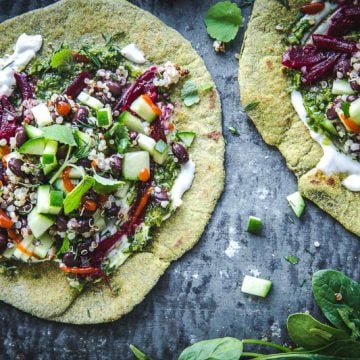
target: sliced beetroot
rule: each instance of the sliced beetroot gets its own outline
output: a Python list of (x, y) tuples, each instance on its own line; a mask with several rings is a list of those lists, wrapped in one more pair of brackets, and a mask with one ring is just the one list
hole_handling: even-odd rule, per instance
[(315, 65), (308, 69), (309, 68), (302, 69), (302, 74), (303, 74), (301, 79), (303, 83), (303, 84), (308, 85), (316, 83), (318, 81), (326, 76), (330, 73), (331, 73), (335, 65), (338, 61), (341, 55), (342, 54), (335, 53), (331, 53), (333, 54), (329, 54), (328, 58), (325, 60)]
[(17, 115), (14, 107), (9, 100), (7, 96), (1, 96), (0, 101), (1, 114), (0, 121), (0, 139), (5, 139), (9, 143), (10, 138), (15, 136), (15, 134), (17, 127)]
[(349, 6), (344, 9), (344, 14), (346, 18), (351, 20), (358, 21), (359, 23), (360, 13), (360, 6)]
[(342, 54), (338, 61), (335, 65), (333, 70), (333, 74), (336, 78), (339, 72), (341, 74), (344, 76), (351, 70), (350, 55), (345, 53), (343, 54)]
[(75, 99), (86, 86), (85, 79), (87, 79), (91, 78), (91, 74), (89, 72), (85, 71), (77, 75), (74, 80), (70, 83), (68, 87), (65, 89), (64, 94), (73, 99)]
[(357, 50), (357, 46), (356, 42), (350, 41), (343, 39), (327, 35), (314, 34), (313, 33), (312, 38), (314, 44), (317, 48), (325, 50), (329, 50), (346, 53), (352, 53), (356, 51)]
[(335, 36), (341, 36), (346, 34), (350, 31), (354, 29), (360, 29), (360, 23), (358, 19), (354, 14), (356, 14), (358, 10), (357, 11), (358, 6), (341, 6), (338, 10), (334, 12), (330, 19), (330, 25), (326, 35)]
[(303, 47), (297, 45), (289, 47), (283, 56), (282, 60), (282, 64), (292, 69), (298, 70), (305, 66), (310, 66), (318, 63), (325, 60), (327, 56), (325, 53), (319, 50), (313, 45), (308, 44)]
[(151, 136), (154, 140), (159, 141), (160, 139), (167, 143), (167, 140), (162, 123), (159, 117), (152, 122), (151, 127)]
[(25, 100), (34, 99), (35, 97), (34, 91), (25, 73), (15, 73), (14, 76), (16, 81), (17, 87), (18, 87), (23, 101)]
[(153, 83), (157, 73), (157, 67), (153, 66), (146, 71), (126, 90), (118, 101), (116, 101), (113, 107), (113, 111), (125, 111), (131, 104), (136, 98), (143, 94), (147, 93), (152, 99), (156, 97), (157, 92), (156, 87)]

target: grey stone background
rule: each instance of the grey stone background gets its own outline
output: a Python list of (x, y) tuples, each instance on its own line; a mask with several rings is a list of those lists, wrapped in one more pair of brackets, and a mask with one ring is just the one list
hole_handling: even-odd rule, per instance
[[(224, 135), (227, 141), (226, 154), (226, 187), (213, 216), (198, 245), (181, 259), (170, 267), (143, 303), (121, 320), (110, 324), (80, 327), (53, 323), (35, 318), (4, 304), (0, 303), (0, 359), (132, 359), (128, 345), (132, 343), (145, 350), (155, 359), (175, 359), (184, 347), (191, 343), (202, 339), (226, 336), (245, 338), (266, 338), (282, 342), (287, 341), (285, 325), (286, 318), (290, 313), (309, 310), (313, 313), (318, 313), (311, 295), (311, 274), (318, 269), (337, 268), (358, 280), (360, 276), (358, 261), (360, 241), (308, 201), (304, 216), (300, 220), (296, 219), (287, 205), (286, 196), (296, 190), (296, 179), (288, 169), (279, 153), (264, 143), (240, 105), (237, 78), (238, 63), (235, 54), (239, 53), (246, 25), (252, 7), (243, 7), (244, 25), (237, 38), (227, 49), (225, 55), (215, 55), (203, 23), (204, 14), (210, 5), (217, 1), (190, 1), (132, 0), (133, 3), (149, 11), (177, 30), (190, 41), (205, 61), (214, 78), (222, 98)], [(254, 274), (273, 280), (273, 289), (266, 300), (247, 297), (239, 291), (244, 274)], [(0, 0), (0, 22), (15, 15), (55, 2), (50, 0)], [(254, 236), (245, 232), (248, 215), (256, 215), (263, 219), (265, 226), (262, 236)], [(299, 265), (290, 265), (283, 257), (292, 253), (301, 259)], [(229, 125), (239, 129), (240, 136), (234, 136), (228, 130)], [(315, 240), (321, 244), (319, 248), (314, 247)]]

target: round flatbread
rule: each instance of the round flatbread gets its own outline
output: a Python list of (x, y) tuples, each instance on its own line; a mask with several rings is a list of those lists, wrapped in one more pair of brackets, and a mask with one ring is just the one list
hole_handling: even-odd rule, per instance
[(224, 178), (223, 158), (224, 154), (224, 144), (221, 131), (221, 109), (219, 97), (212, 80), (201, 58), (181, 35), (161, 22), (149, 13), (138, 8), (123, 0), (97, 0), (93, 1), (81, 0), (75, 1), (67, 0), (55, 4), (46, 8), (28, 13), (0, 24), (0, 30), (3, 35), (0, 47), (2, 53), (9, 51), (21, 33), (39, 34), (43, 36), (45, 45), (64, 42), (73, 45), (90, 41), (94, 42), (101, 41), (101, 33), (115, 34), (123, 31), (123, 37), (119, 41), (120, 45), (134, 43), (141, 48), (151, 63), (158, 64), (170, 61), (190, 70), (193, 81), (199, 84), (206, 83), (214, 85), (212, 91), (202, 95), (200, 103), (191, 107), (184, 106), (178, 87), (172, 97), (176, 106), (174, 118), (178, 128), (196, 132), (197, 138), (191, 149), (191, 156), (196, 165), (196, 175), (191, 189), (184, 195), (183, 204), (171, 218), (162, 225), (151, 244), (144, 252), (135, 254), (113, 275), (112, 282), (120, 288), (119, 294), (115, 297), (105, 284), (94, 285), (79, 293), (68, 286), (66, 278), (54, 266), (50, 273), (42, 271), (49, 264), (33, 265), (21, 265), (16, 275), (0, 275), (0, 300), (36, 316), (57, 321), (80, 324), (101, 323), (118, 319), (142, 301), (172, 261), (177, 259), (196, 244), (208, 222), (223, 188)]
[(288, 167), (295, 173), (299, 180), (299, 188), (302, 194), (312, 201), (342, 224), (347, 229), (360, 237), (360, 225), (357, 219), (360, 209), (360, 193), (351, 192), (341, 185), (342, 176), (338, 174), (327, 176), (315, 168), (323, 154), (321, 147), (311, 137), (309, 131), (297, 115), (292, 105), (289, 94), (286, 90), (289, 85), (285, 72), (281, 65), (281, 57), (287, 47), (282, 40), (284, 35), (277, 26), (291, 22), (303, 1), (290, 1), (290, 11), (274, 0), (256, 0), (245, 38), (239, 66), (239, 78), (242, 104), (246, 105), (253, 102), (259, 102), (258, 106), (250, 112), (250, 116), (265, 142), (278, 148), (286, 160)]

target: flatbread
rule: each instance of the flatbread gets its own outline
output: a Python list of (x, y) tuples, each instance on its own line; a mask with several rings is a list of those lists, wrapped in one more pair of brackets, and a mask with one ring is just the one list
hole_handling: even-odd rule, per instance
[[(224, 145), (221, 126), (221, 107), (219, 97), (214, 85), (213, 90), (201, 96), (201, 103), (188, 108), (181, 102), (178, 86), (173, 97), (176, 104), (174, 118), (178, 128), (197, 132), (197, 137), (191, 149), (191, 156), (196, 165), (196, 174), (192, 188), (183, 196), (183, 204), (173, 217), (162, 225), (146, 252), (133, 255), (117, 272), (113, 277), (113, 283), (120, 287), (119, 296), (114, 296), (105, 284), (90, 287), (80, 294), (63, 284), (66, 280), (60, 271), (52, 271), (46, 274), (38, 271), (43, 265), (25, 265), (28, 269), (26, 274), (21, 271), (16, 277), (10, 278), (0, 274), (0, 299), (36, 316), (57, 321), (80, 324), (101, 323), (115, 320), (127, 313), (136, 305), (141, 302), (172, 261), (177, 259), (196, 244), (208, 222), (223, 188), (224, 180)], [(176, 63), (190, 70), (193, 81), (198, 84), (214, 84), (203, 61), (187, 41), (178, 33), (165, 25), (149, 13), (138, 8), (123, 0), (97, 0), (93, 1), (81, 0), (65, 0), (43, 9), (31, 12), (0, 24), (0, 33), (3, 34), (0, 49), (1, 53), (10, 51), (18, 36), (22, 33), (34, 34), (39, 33), (43, 35), (45, 48), (51, 42), (56, 43), (65, 42), (75, 46), (79, 43), (93, 41), (102, 43), (101, 33), (113, 34), (120, 31), (124, 33), (124, 38), (120, 40), (120, 46), (134, 42), (145, 54), (151, 63), (159, 64), (169, 61)], [(31, 278), (32, 272), (41, 274), (41, 284), (46, 284), (47, 291), (37, 291), (39, 280)], [(60, 289), (64, 290), (64, 299), (60, 295)]]
[(305, 2), (300, 0), (290, 1), (291, 11), (287, 9), (274, 0), (256, 0), (245, 38), (239, 65), (239, 79), (242, 104), (246, 105), (257, 100), (260, 104), (250, 112), (250, 116), (259, 132), (267, 144), (277, 147), (285, 158), (287, 165), (296, 175), (299, 181), (299, 188), (302, 194), (332, 216), (351, 232), (360, 236), (360, 224), (357, 217), (360, 212), (360, 193), (350, 192), (341, 185), (341, 175), (337, 174), (327, 176), (314, 168), (323, 155), (321, 147), (311, 137), (309, 132), (297, 115), (291, 103), (290, 96), (286, 89), (288, 85), (287, 78), (281, 66), (281, 57), (286, 48), (282, 41), (283, 33), (275, 29), (278, 24), (286, 24), (292, 21), (301, 4)]

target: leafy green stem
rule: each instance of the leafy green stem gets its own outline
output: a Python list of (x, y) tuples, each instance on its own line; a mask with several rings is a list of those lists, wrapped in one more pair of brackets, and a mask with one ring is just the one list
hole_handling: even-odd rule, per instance
[(72, 146), (69, 146), (67, 154), (63, 164), (62, 165), (55, 173), (52, 177), (49, 182), (51, 184), (53, 184), (60, 175), (65, 168), (68, 164), (68, 163), (70, 156), (72, 148)]
[(283, 352), (291, 352), (291, 349), (288, 348), (275, 343), (269, 342), (263, 340), (249, 339), (245, 339), (241, 341), (245, 344), (254, 344), (271, 347), (275, 349), (279, 350)]
[(256, 358), (262, 356), (262, 354), (251, 352), (244, 352), (243, 351), (242, 356)]

